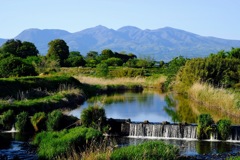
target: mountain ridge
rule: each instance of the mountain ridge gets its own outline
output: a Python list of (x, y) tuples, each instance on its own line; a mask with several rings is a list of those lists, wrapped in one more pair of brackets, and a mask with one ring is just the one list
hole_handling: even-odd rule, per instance
[[(57, 38), (65, 40), (69, 47), (70, 51), (80, 51), (84, 56), (89, 51), (94, 50), (100, 52), (104, 49), (110, 49), (117, 52), (125, 51), (128, 53), (132, 52), (138, 56), (144, 57), (145, 56), (149, 56), (157, 60), (169, 60), (175, 57), (180, 55), (191, 58), (194, 57), (201, 57), (209, 55), (211, 53), (215, 53), (221, 50), (229, 50), (233, 47), (240, 47), (240, 40), (231, 40), (214, 37), (207, 36), (203, 36), (183, 30), (170, 27), (167, 27), (155, 29), (141, 29), (134, 26), (124, 26), (116, 30), (108, 28), (100, 25), (95, 27), (85, 29), (77, 32), (71, 33), (67, 31), (58, 29), (43, 29), (31, 28), (23, 31), (14, 38), (23, 41), (28, 41), (34, 43), (42, 55), (46, 55), (48, 48), (48, 42)], [(0, 46), (7, 40), (5, 39), (0, 39)]]

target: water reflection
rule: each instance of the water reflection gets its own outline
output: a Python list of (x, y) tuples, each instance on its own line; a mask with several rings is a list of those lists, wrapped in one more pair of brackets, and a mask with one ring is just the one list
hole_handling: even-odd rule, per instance
[(68, 113), (79, 118), (82, 110), (90, 105), (94, 105), (94, 103), (97, 104), (95, 103), (103, 104), (104, 107), (106, 112), (106, 116), (109, 118), (122, 119), (129, 119), (129, 118), (133, 121), (142, 121), (147, 120), (153, 122), (157, 122), (168, 121), (173, 122), (171, 115), (170, 115), (165, 111), (164, 107), (167, 106), (167, 105), (164, 99), (165, 96), (153, 91), (151, 92), (147, 91), (147, 92), (138, 93), (134, 93), (128, 92), (120, 94), (116, 94), (100, 96), (95, 97), (84, 103), (83, 105), (76, 109), (71, 111), (72, 112)]

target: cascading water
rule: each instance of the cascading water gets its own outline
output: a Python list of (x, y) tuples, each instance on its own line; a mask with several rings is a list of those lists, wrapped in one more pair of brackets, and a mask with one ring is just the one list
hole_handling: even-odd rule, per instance
[[(130, 123), (129, 126), (129, 137), (143, 138), (153, 138), (180, 139), (189, 139), (196, 140), (197, 138), (197, 125), (193, 124), (184, 125), (178, 124), (171, 124), (151, 123), (146, 123), (148, 124), (142, 123)], [(228, 141), (240, 141), (240, 126), (231, 126), (231, 131), (227, 140)], [(209, 140), (213, 141), (220, 140), (220, 137), (216, 130), (215, 132), (210, 133), (210, 138)]]
[(165, 124), (167, 125), (161, 124), (152, 124), (134, 123), (130, 123), (130, 127), (129, 134), (130, 137), (139, 137), (158, 138), (164, 138), (183, 139), (197, 139), (196, 128), (198, 127), (195, 125), (187, 125), (169, 124)]

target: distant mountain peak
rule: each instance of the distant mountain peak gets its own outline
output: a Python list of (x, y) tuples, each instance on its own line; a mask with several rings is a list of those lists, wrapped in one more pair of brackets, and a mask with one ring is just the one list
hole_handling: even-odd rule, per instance
[[(143, 30), (134, 26), (125, 26), (120, 28), (116, 30), (110, 29), (101, 25), (97, 26), (73, 33), (58, 29), (41, 29), (33, 28), (25, 30), (14, 38), (23, 41), (28, 41), (34, 43), (40, 52), (42, 54), (46, 54), (48, 49), (48, 44), (51, 40), (58, 39), (64, 39), (69, 46), (70, 51), (80, 51), (84, 56), (89, 50), (94, 50), (99, 52), (107, 48), (117, 52), (125, 51), (129, 53), (131, 52), (137, 55), (137, 56), (142, 55), (151, 56), (157, 60), (169, 60), (180, 55), (187, 57), (201, 57), (209, 55), (211, 53), (215, 53), (221, 50), (229, 50), (233, 47), (240, 47), (240, 41), (236, 40), (228, 40), (217, 38), (201, 36), (187, 31), (170, 27), (166, 27), (157, 29), (147, 29)], [(7, 39), (0, 39), (0, 45), (4, 43)]]

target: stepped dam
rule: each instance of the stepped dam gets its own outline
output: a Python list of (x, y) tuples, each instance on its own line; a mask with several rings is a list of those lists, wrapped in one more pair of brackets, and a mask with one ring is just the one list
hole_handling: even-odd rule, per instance
[[(197, 140), (197, 125), (195, 124), (180, 124), (182, 123), (176, 124), (171, 124), (167, 122), (160, 123), (138, 122), (130, 122), (129, 120), (115, 119), (108, 119), (111, 129), (110, 134), (115, 135), (122, 136), (126, 136), (136, 138), (143, 138), (170, 139), (193, 140)], [(231, 126), (231, 131), (227, 140), (228, 141), (233, 141), (240, 142), (240, 126)], [(209, 140), (215, 141), (220, 140), (220, 136), (219, 136), (217, 131), (213, 131), (215, 132), (212, 132)]]

